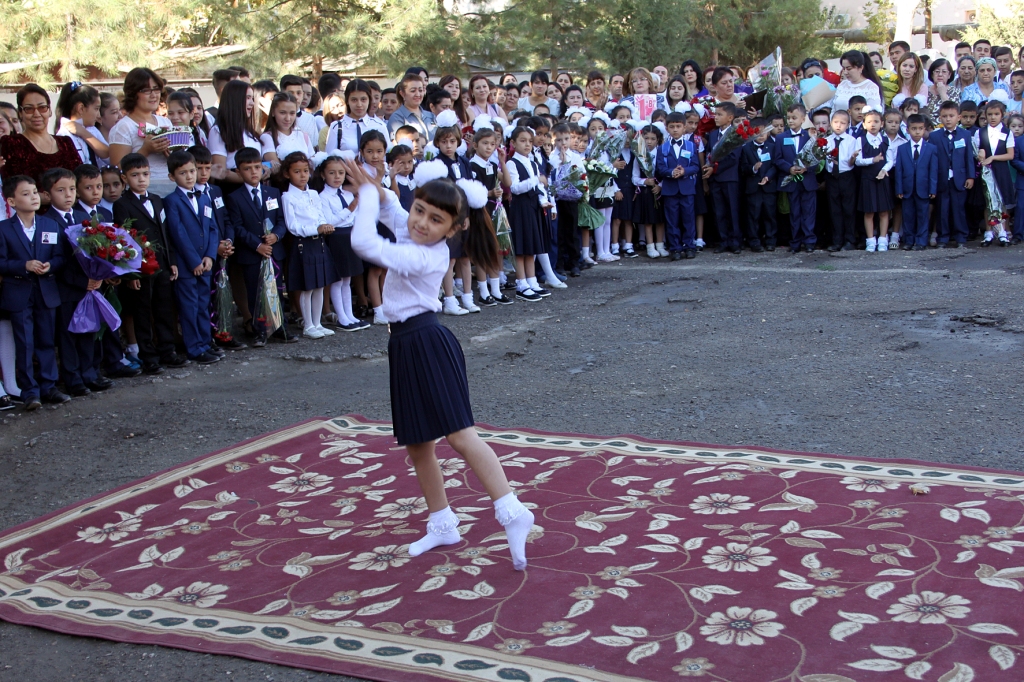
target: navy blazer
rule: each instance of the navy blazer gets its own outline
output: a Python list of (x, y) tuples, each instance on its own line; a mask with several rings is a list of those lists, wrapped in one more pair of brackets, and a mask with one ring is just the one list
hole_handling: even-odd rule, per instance
[(914, 196), (921, 199), (927, 199), (937, 193), (938, 166), (938, 151), (934, 145), (930, 145), (922, 139), (919, 160), (915, 163), (913, 159), (913, 141), (898, 146), (894, 168), (895, 174), (895, 191), (897, 195), (903, 195), (905, 199)]
[[(663, 196), (692, 195), (696, 194), (696, 180), (700, 173), (700, 165), (697, 148), (691, 140), (680, 139), (683, 144), (680, 156), (676, 156), (673, 146), (674, 140), (670, 139), (658, 148), (655, 169), (655, 175), (661, 182)], [(672, 178), (672, 172), (678, 166), (682, 166), (684, 170), (684, 175), (678, 178)]]
[[(776, 140), (773, 155), (774, 163), (778, 171), (779, 177), (790, 174), (790, 169), (795, 165), (796, 157), (810, 139), (809, 131), (802, 129), (798, 135), (794, 135), (788, 127)], [(798, 186), (802, 185), (803, 189), (807, 191), (815, 191), (819, 187), (816, 176), (812, 169), (807, 169), (803, 176), (803, 182), (792, 182), (779, 189), (784, 192), (795, 192)]]
[(150, 201), (154, 209), (154, 217), (151, 217), (143, 204), (133, 192), (127, 191), (113, 204), (114, 210), (114, 219), (117, 224), (123, 226), (127, 220), (132, 219), (131, 228), (136, 229), (138, 233), (145, 234), (149, 241), (153, 244), (158, 264), (162, 270), (168, 271), (172, 264), (177, 264), (175, 251), (167, 233), (163, 200), (157, 194), (149, 194)]
[[(746, 194), (752, 194), (758, 192), (777, 193), (777, 171), (772, 158), (762, 162), (759, 156), (756, 143), (752, 140), (744, 144), (741, 149), (740, 172), (745, 179), (744, 184), (744, 190)], [(765, 144), (761, 146), (760, 152), (766, 152), (771, 156), (774, 150), (771, 140), (766, 140)], [(760, 161), (762, 165), (755, 173), (753, 168)], [(766, 177), (770, 179), (764, 186), (759, 184)]]
[(221, 188), (213, 185), (207, 184), (204, 194), (208, 196), (213, 207), (219, 235), (219, 240), (227, 240), (234, 241), (234, 235), (232, 226), (229, 220), (225, 200)]
[[(259, 264), (264, 258), (255, 251), (263, 243), (262, 238), (265, 233), (264, 222), (268, 218), (273, 225), (272, 232), (279, 238), (273, 247), (272, 258), (280, 262), (284, 260), (286, 254), (283, 239), (287, 231), (283, 210), (280, 191), (265, 185), (260, 187), (262, 202), (258, 210), (254, 203), (249, 185), (244, 185), (225, 198), (228, 220), (234, 235), (235, 252), (233, 258), (239, 264)], [(276, 200), (277, 208), (271, 209), (267, 207), (268, 200)]]
[[(65, 239), (61, 241), (65, 265), (58, 277), (58, 284), (62, 302), (76, 302), (82, 298), (88, 285), (88, 279), (74, 254), (75, 246), (68, 237), (65, 230), (69, 226), (64, 217), (64, 213), (51, 206), (44, 215), (58, 224)], [(79, 224), (90, 216), (78, 208), (76, 203), (71, 212), (74, 223)]]
[[(12, 312), (18, 312), (30, 307), (33, 289), (37, 287), (47, 308), (57, 308), (61, 302), (57, 281), (57, 276), (64, 266), (63, 244), (67, 239), (59, 225), (46, 216), (36, 216), (34, 240), (30, 243), (22, 227), (20, 219), (16, 216), (0, 222), (0, 274), (3, 278), (3, 284), (0, 288), (0, 309)], [(26, 270), (26, 264), (30, 259), (50, 263), (50, 269), (45, 275), (37, 275)], [(43, 244), (43, 234), (57, 234), (49, 238), (53, 243)]]
[(179, 278), (193, 278), (193, 270), (200, 265), (205, 256), (216, 262), (219, 242), (219, 234), (211, 200), (205, 192), (197, 201), (199, 210), (198, 215), (193, 211), (190, 201), (180, 189), (176, 188), (173, 192), (164, 198), (164, 205), (168, 234), (174, 249), (176, 258), (173, 264), (177, 265)]
[(97, 213), (99, 218), (100, 222), (104, 222), (109, 223), (113, 222), (113, 217), (112, 212), (101, 205), (94, 206), (94, 208), (90, 209), (79, 200), (74, 206), (74, 210), (83, 212), (86, 218), (91, 218), (93, 212)]
[[(1019, 157), (1019, 154), (1024, 154), (1024, 135), (1015, 137), (1015, 156), (1010, 162), (1011, 167), (1016, 170), (1016, 182), (1015, 186), (1017, 190), (1024, 191), (1024, 158)], [(1024, 210), (1024, 207), (1018, 206), (1017, 210)], [(1019, 153), (1016, 149), (1022, 150)]]
[(966, 180), (976, 178), (976, 173), (974, 148), (972, 135), (961, 126), (956, 127), (952, 141), (949, 137), (949, 133), (944, 129), (932, 131), (928, 138), (928, 142), (938, 150), (937, 189), (939, 193), (945, 192), (949, 186), (949, 170), (953, 171), (952, 183), (955, 191), (965, 191)]
[[(708, 178), (710, 182), (739, 182), (740, 178), (739, 173), (739, 166), (742, 153), (742, 147), (734, 150), (724, 157), (715, 162), (715, 167), (713, 172)], [(717, 128), (710, 131), (708, 138), (708, 149), (713, 151), (715, 147), (725, 134), (721, 129)]]

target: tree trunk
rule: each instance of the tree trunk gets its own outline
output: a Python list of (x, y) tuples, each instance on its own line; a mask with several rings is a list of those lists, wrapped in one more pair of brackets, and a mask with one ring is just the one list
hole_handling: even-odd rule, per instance
[(925, 33), (925, 48), (929, 49), (932, 48), (933, 33), (932, 16), (931, 0), (923, 0), (924, 25)]
[(75, 68), (74, 50), (74, 17), (69, 11), (65, 16), (66, 25), (65, 46), (65, 53), (66, 59), (62, 74), (63, 80), (68, 81), (73, 80)]
[(315, 54), (312, 58), (312, 71), (311, 80), (313, 83), (317, 83), (323, 74), (323, 55)]

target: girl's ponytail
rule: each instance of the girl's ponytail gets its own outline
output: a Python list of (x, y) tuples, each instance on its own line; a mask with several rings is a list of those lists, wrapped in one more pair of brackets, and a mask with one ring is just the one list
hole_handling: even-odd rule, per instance
[(486, 209), (488, 195), (486, 187), (478, 181), (461, 178), (456, 184), (465, 196), (468, 212), (469, 225), (464, 237), (463, 250), (473, 263), (487, 271), (497, 271), (501, 266), (501, 256), (494, 228), (490, 217)]

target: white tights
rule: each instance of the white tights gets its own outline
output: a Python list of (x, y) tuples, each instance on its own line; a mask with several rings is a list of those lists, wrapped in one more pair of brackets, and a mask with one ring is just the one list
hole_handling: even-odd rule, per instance
[(548, 253), (536, 254), (536, 260), (540, 265), (545, 275), (545, 279), (550, 282), (558, 281), (557, 277), (554, 272), (550, 262), (550, 257)]
[(0, 325), (0, 373), (2, 373), (2, 386), (0, 386), (0, 395), (6, 393), (15, 397), (20, 396), (21, 392), (16, 381), (16, 355), (12, 324), (10, 320), (1, 320)]
[(604, 222), (601, 227), (595, 228), (594, 232), (596, 242), (598, 258), (605, 257), (610, 255), (611, 219), (613, 209), (610, 207), (599, 209), (604, 218)]
[(323, 306), (323, 288), (319, 288), (311, 291), (303, 291), (299, 293), (299, 305), (303, 320), (304, 329), (316, 328), (320, 326)]
[(332, 284), (330, 288), (330, 298), (332, 306), (339, 319), (339, 322), (344, 325), (352, 324), (356, 322), (352, 309), (352, 297), (350, 284), (351, 278), (346, 277)]

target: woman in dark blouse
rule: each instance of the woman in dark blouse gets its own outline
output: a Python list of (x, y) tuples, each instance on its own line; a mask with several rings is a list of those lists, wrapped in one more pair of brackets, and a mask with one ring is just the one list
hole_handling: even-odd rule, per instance
[(82, 162), (71, 138), (65, 136), (54, 136), (47, 131), (51, 113), (49, 97), (45, 90), (35, 83), (28, 83), (17, 92), (16, 101), (23, 130), (23, 134), (13, 133), (0, 139), (0, 155), (4, 160), (2, 171), (5, 178), (17, 175), (27, 175), (39, 182), (43, 173), (52, 168), (62, 167), (73, 171)]

